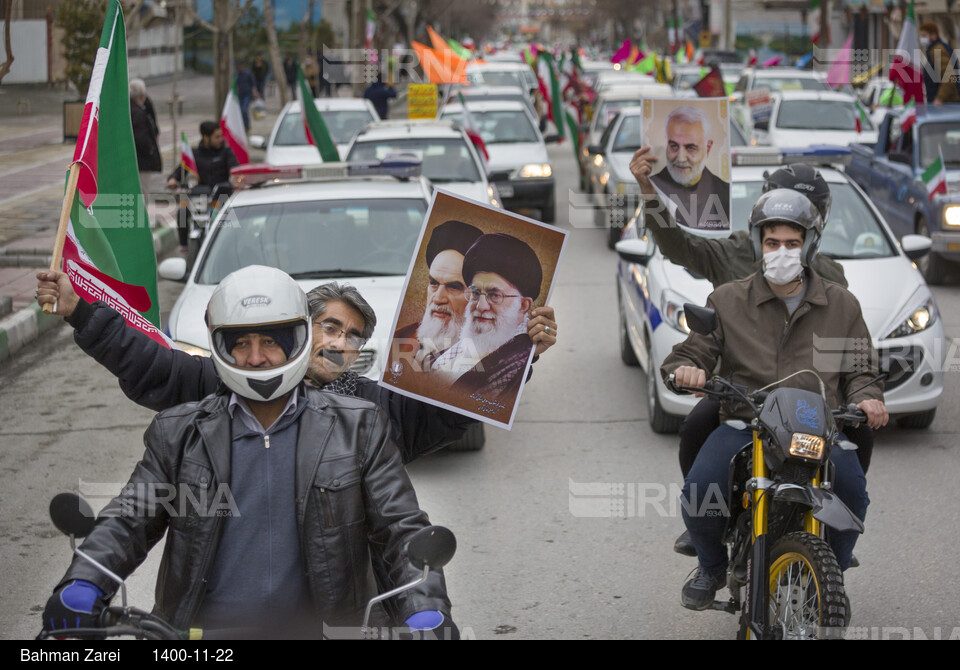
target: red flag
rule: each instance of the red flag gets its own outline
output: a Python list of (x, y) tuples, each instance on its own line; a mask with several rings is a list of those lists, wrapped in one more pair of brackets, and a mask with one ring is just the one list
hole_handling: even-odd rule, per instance
[(694, 89), (700, 97), (707, 98), (726, 97), (726, 90), (719, 67), (715, 64), (711, 69), (698, 83), (693, 86)]

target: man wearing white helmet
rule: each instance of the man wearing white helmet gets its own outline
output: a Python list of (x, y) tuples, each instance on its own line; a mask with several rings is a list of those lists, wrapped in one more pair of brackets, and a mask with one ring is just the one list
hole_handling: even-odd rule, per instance
[[(327, 636), (333, 627), (358, 626), (369, 598), (415, 580), (420, 572), (410, 564), (404, 547), (414, 533), (430, 523), (420, 508), (393, 440), (388, 418), (376, 405), (356, 398), (323, 393), (303, 382), (312, 354), (312, 325), (306, 296), (294, 280), (274, 267), (250, 266), (228, 275), (213, 293), (206, 313), (212, 360), (224, 385), (217, 394), (158, 413), (145, 435), (146, 453), (121, 494), (110, 503), (82, 547), (104, 565), (124, 578), (136, 568), (169, 528), (158, 579), (155, 611), (177, 628), (263, 628), (264, 634)], [(43, 618), (47, 630), (75, 626), (78, 612), (91, 617), (116, 590), (116, 584), (84, 560), (74, 561), (49, 602)], [(434, 570), (425, 584), (393, 598), (378, 622), (433, 630), (438, 637), (456, 637), (442, 573)], [(152, 486), (173, 492), (173, 497), (148, 494)], [(217, 499), (216, 511), (195, 501)]]

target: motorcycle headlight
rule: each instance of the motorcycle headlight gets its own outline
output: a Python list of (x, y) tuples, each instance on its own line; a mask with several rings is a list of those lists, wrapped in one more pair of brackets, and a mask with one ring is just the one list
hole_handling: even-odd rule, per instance
[(946, 226), (955, 227), (960, 227), (960, 205), (951, 205), (944, 208), (944, 222)]
[(684, 302), (688, 302), (679, 295), (669, 290), (665, 290), (662, 295), (661, 302), (661, 316), (664, 322), (668, 324), (673, 328), (686, 335), (692, 332), (687, 324), (683, 307)]
[(822, 437), (800, 433), (793, 433), (788, 453), (792, 456), (820, 461), (822, 459), (825, 441)]
[(546, 178), (552, 176), (552, 168), (550, 164), (527, 164), (522, 167), (518, 173), (520, 178)]
[(190, 355), (206, 357), (210, 357), (211, 353), (209, 350), (180, 341), (175, 341), (175, 344), (181, 348), (186, 353)]
[(884, 339), (888, 339), (908, 336), (922, 331), (928, 328), (935, 323), (938, 316), (938, 311), (935, 302), (931, 296), (920, 306), (916, 309)]

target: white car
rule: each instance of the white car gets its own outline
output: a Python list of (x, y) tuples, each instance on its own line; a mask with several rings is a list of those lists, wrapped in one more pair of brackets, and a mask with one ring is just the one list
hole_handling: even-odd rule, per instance
[[(933, 296), (912, 260), (930, 251), (930, 239), (905, 235), (900, 245), (870, 199), (840, 171), (821, 165), (817, 167), (831, 188), (832, 204), (820, 252), (841, 262), (851, 291), (859, 300), (865, 321), (880, 356), (902, 356), (912, 362), (912, 372), (896, 382), (886, 384), (884, 395), (888, 411), (904, 427), (926, 428), (932, 422), (943, 392), (944, 330)], [(689, 333), (684, 314), (684, 303), (703, 305), (713, 289), (708, 281), (665, 259), (649, 234), (645, 233), (639, 212), (630, 222), (616, 248), (620, 256), (617, 285), (620, 314), (620, 353), (625, 365), (640, 365), (647, 374), (649, 416), (654, 432), (673, 432), (698, 400), (695, 396), (674, 394), (665, 388), (659, 370), (664, 359)], [(733, 229), (745, 231), (751, 207), (760, 196), (765, 172), (778, 169), (773, 159), (764, 162), (748, 150), (736, 157), (731, 188)], [(748, 158), (749, 167), (736, 165), (740, 156)], [(693, 232), (705, 236), (724, 236), (728, 233)]]
[(812, 70), (803, 70), (793, 67), (745, 67), (742, 71), (734, 89), (733, 98), (741, 99), (745, 93), (758, 89), (764, 88), (773, 93), (779, 92), (808, 90), (817, 91), (828, 91), (832, 89), (826, 84), (824, 75)]
[[(541, 210), (541, 220), (551, 224), (555, 218), (555, 181), (544, 138), (538, 129), (537, 122), (524, 105), (514, 101), (493, 101), (489, 102), (468, 102), (468, 108), (488, 151), (487, 169), (505, 208), (513, 210), (531, 207)], [(441, 112), (441, 119), (463, 123), (463, 109), (460, 103), (446, 105)]]
[(472, 62), (467, 65), (466, 76), (472, 86), (505, 86), (520, 87), (532, 95), (538, 90), (539, 83), (537, 78), (530, 66), (522, 62), (497, 61), (485, 63)]
[(356, 136), (347, 151), (346, 161), (380, 161), (392, 154), (412, 153), (422, 161), (422, 172), (432, 183), (461, 196), (498, 207), (500, 203), (496, 190), (490, 184), (485, 166), (475, 147), (464, 131), (448, 120), (390, 120), (370, 124)]
[(827, 91), (786, 91), (772, 96), (772, 106), (769, 121), (752, 123), (751, 138), (756, 145), (768, 145), (778, 147), (804, 147), (826, 144), (844, 146), (853, 143), (876, 144), (879, 129), (868, 116), (860, 122), (860, 131), (857, 130), (859, 114), (853, 97), (843, 93)]
[[(354, 168), (341, 163), (302, 168), (300, 177), (288, 172), (283, 178), (236, 192), (219, 213), (205, 239), (193, 266), (188, 272), (183, 258), (169, 258), (157, 269), (162, 278), (185, 282), (185, 287), (172, 309), (166, 327), (167, 334), (189, 353), (207, 355), (209, 346), (204, 314), (213, 289), (227, 274), (247, 265), (260, 264), (279, 268), (294, 277), (306, 291), (328, 281), (344, 281), (356, 287), (376, 312), (378, 325), (352, 369), (359, 374), (378, 379), (384, 363), (394, 316), (400, 302), (405, 278), (432, 194), (432, 185), (423, 177), (347, 176)], [(311, 172), (326, 176), (310, 177)]]
[[(322, 162), (317, 149), (307, 142), (300, 101), (291, 101), (283, 108), (268, 139), (258, 136), (251, 136), (251, 146), (266, 149), (265, 162), (270, 165), (302, 165)], [(380, 120), (371, 102), (362, 98), (331, 98), (318, 98), (314, 101), (337, 148), (341, 160), (345, 159), (348, 146), (355, 134), (372, 122)]]

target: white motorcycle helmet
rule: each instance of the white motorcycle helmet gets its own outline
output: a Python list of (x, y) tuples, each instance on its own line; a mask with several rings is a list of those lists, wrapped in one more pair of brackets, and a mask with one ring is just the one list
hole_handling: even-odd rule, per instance
[[(227, 387), (242, 397), (258, 401), (269, 401), (282, 396), (294, 388), (304, 377), (308, 368), (312, 344), (312, 331), (306, 295), (294, 279), (279, 269), (253, 265), (233, 272), (221, 281), (212, 295), (207, 307), (206, 318), (210, 340), (211, 356), (220, 378)], [(269, 368), (239, 368), (230, 352), (239, 335), (252, 332), (270, 334), (284, 349), (288, 359), (283, 364)]]

